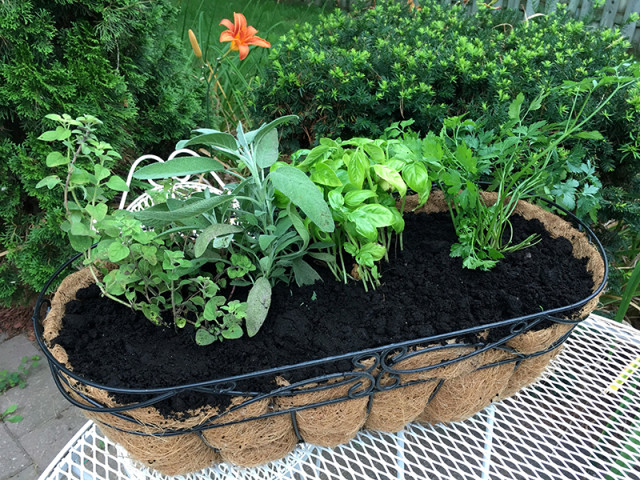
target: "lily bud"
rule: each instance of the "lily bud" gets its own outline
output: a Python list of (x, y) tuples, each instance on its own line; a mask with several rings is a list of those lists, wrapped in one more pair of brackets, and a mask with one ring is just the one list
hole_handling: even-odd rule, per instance
[(189, 29), (188, 33), (190, 42), (194, 53), (197, 58), (202, 58), (202, 53), (198, 43), (195, 35), (191, 29)]

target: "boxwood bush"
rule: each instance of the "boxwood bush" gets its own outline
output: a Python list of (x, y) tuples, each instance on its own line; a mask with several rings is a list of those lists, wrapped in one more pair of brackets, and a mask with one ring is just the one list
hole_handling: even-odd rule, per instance
[(91, 114), (105, 121), (99, 132), (100, 138), (111, 143), (127, 158), (166, 148), (192, 128), (201, 110), (201, 95), (197, 81), (187, 69), (186, 48), (168, 26), (173, 25), (175, 12), (170, 0), (5, 0), (0, 3), (0, 303), (8, 303), (26, 291), (25, 287), (39, 289), (52, 272), (70, 253), (58, 226), (62, 203), (58, 192), (34, 188), (37, 182), (49, 173), (44, 161), (50, 148), (36, 138), (50, 126), (42, 122), (47, 113), (67, 113), (73, 116)]
[[(379, 0), (374, 8), (362, 7), (349, 14), (338, 10), (323, 17), (317, 26), (304, 25), (282, 38), (270, 53), (271, 63), (254, 93), (253, 113), (263, 121), (287, 113), (301, 116), (301, 126), (284, 127), (283, 143), (291, 149), (315, 145), (321, 137), (377, 136), (393, 122), (414, 118), (414, 128), (423, 132), (440, 129), (444, 117), (463, 114), (472, 119), (482, 118), (488, 128), (496, 127), (507, 118), (509, 104), (521, 91), (529, 101), (543, 88), (570, 80), (579, 80), (603, 68), (632, 60), (628, 53), (629, 45), (616, 31), (593, 29), (570, 17), (560, 4), (556, 13), (524, 20), (521, 12), (494, 10), (481, 5), (478, 14), (469, 15), (460, 8), (430, 0), (421, 1), (421, 11), (392, 0)], [(623, 217), (640, 229), (639, 215), (631, 207), (640, 196), (640, 145), (638, 141), (640, 96), (636, 87), (614, 99), (603, 114), (587, 128), (601, 131), (605, 141), (586, 140), (559, 153), (562, 166), (554, 183), (546, 187), (563, 205), (595, 220), (596, 211), (603, 206), (609, 219)], [(569, 113), (571, 95), (553, 94), (548, 97), (532, 122), (543, 119), (552, 122)]]

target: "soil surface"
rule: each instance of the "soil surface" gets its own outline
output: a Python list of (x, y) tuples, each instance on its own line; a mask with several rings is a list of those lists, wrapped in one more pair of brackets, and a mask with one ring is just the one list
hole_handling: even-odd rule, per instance
[[(532, 247), (510, 254), (490, 272), (463, 270), (461, 259), (449, 257), (450, 246), (457, 240), (448, 214), (407, 215), (403, 250), (392, 251), (390, 262), (381, 267), (383, 282), (377, 290), (366, 292), (359, 283), (345, 285), (336, 281), (329, 271), (320, 271), (324, 281), (302, 288), (280, 285), (275, 288), (270, 313), (257, 336), (200, 347), (193, 341), (193, 332), (186, 329), (177, 333), (171, 328), (155, 327), (143, 317), (112, 301), (101, 298), (96, 286), (79, 292), (79, 300), (68, 303), (61, 333), (56, 341), (66, 349), (74, 371), (99, 384), (125, 388), (166, 387), (222, 378), (390, 344), (454, 331), (572, 304), (590, 295), (594, 284), (586, 269), (586, 259), (574, 259), (570, 242), (563, 238), (552, 239), (537, 220), (527, 221), (519, 217), (512, 218), (516, 242), (535, 232), (541, 235), (541, 241)], [(185, 394), (174, 398), (159, 409), (166, 412), (198, 407), (206, 401), (221, 406), (215, 399)], [(237, 390), (269, 391), (275, 388), (271, 374), (262, 383), (253, 381), (250, 387), (238, 383)], [(349, 361), (327, 367), (330, 371), (353, 368)], [(306, 378), (321, 374), (322, 369), (304, 372)], [(130, 401), (132, 397), (122, 396), (119, 401)], [(288, 379), (296, 381), (300, 378), (285, 375)]]

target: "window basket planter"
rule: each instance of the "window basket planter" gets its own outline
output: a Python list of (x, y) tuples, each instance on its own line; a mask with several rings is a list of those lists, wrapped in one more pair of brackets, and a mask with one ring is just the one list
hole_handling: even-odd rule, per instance
[[(362, 428), (396, 432), (412, 421), (435, 423), (459, 421), (471, 416), (492, 402), (510, 396), (536, 379), (555, 355), (576, 324), (594, 309), (607, 278), (607, 261), (600, 242), (588, 228), (566, 211), (566, 216), (572, 223), (535, 205), (521, 202), (516, 212), (526, 218), (538, 218), (553, 237), (562, 236), (572, 243), (574, 257), (588, 257), (587, 269), (593, 278), (593, 293), (577, 303), (520, 317), (440, 335), (406, 341), (293, 365), (282, 366), (226, 378), (164, 388), (116, 388), (91, 382), (73, 369), (63, 348), (52, 343), (61, 328), (65, 305), (79, 289), (91, 283), (90, 274), (81, 270), (66, 277), (50, 303), (40, 294), (34, 314), (36, 337), (48, 360), (56, 383), (62, 394), (99, 425), (105, 435), (124, 446), (134, 459), (167, 475), (174, 475), (202, 469), (216, 462), (227, 461), (244, 466), (254, 466), (283, 457), (300, 441), (331, 447), (348, 441)], [(169, 419), (159, 413), (153, 405), (186, 392), (196, 392), (229, 397), (228, 405), (223, 408), (210, 407), (181, 413), (177, 419)], [(304, 371), (310, 367), (332, 364), (349, 366), (320, 377), (305, 377)], [(435, 212), (446, 208), (442, 196), (434, 191), (429, 202), (418, 211)], [(267, 392), (254, 391), (249, 385), (257, 378), (275, 379), (277, 387)], [(129, 403), (116, 403), (111, 397), (115, 393), (141, 398)], [(497, 340), (489, 334), (496, 329), (507, 332)], [(286, 373), (303, 380), (288, 381), (280, 377)], [(73, 261), (68, 261), (50, 280), (61, 274)], [(408, 199), (406, 208), (409, 212), (416, 204), (414, 199)], [(45, 307), (49, 307), (45, 318), (40, 320)]]

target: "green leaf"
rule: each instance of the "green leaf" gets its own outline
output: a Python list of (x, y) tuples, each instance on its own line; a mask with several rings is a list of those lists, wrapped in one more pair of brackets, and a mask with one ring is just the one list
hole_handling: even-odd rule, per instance
[(604, 138), (602, 134), (600, 132), (596, 131), (583, 131), (576, 134), (575, 135), (576, 138), (586, 139), (597, 140), (603, 140)]
[(21, 416), (14, 416), (12, 417), (7, 419), (8, 422), (13, 423), (17, 423), (22, 421), (23, 419), (23, 417)]
[(37, 183), (35, 188), (41, 188), (44, 186), (48, 187), (49, 189), (53, 189), (56, 185), (61, 184), (61, 182), (60, 178), (56, 175), (51, 175), (44, 178)]
[(340, 209), (344, 204), (344, 198), (340, 190), (332, 190), (328, 192), (328, 196), (329, 204), (334, 211)]
[(234, 324), (221, 331), (222, 336), (226, 339), (237, 339), (242, 337), (244, 332), (243, 331), (240, 325), (236, 324)]
[(386, 165), (374, 165), (373, 168), (378, 177), (389, 183), (400, 195), (402, 197), (406, 196), (407, 187), (405, 183), (400, 174)]
[(197, 330), (195, 337), (196, 343), (201, 346), (206, 346), (212, 343), (218, 339), (203, 328)]
[(295, 280), (298, 286), (310, 285), (321, 279), (320, 275), (305, 261), (301, 258), (298, 258), (293, 261), (291, 265), (294, 273)]
[(305, 173), (293, 167), (285, 165), (270, 173), (269, 177), (275, 188), (291, 200), (291, 202), (302, 210), (308, 218), (312, 221), (324, 232), (333, 232), (335, 227), (329, 208), (320, 189), (309, 179)]
[(271, 286), (268, 280), (264, 277), (259, 277), (249, 292), (247, 300), (246, 321), (247, 334), (252, 337), (257, 333), (267, 317), (271, 302)]
[(332, 168), (327, 165), (323, 163), (318, 163), (311, 174), (310, 178), (313, 182), (317, 184), (324, 185), (332, 187), (338, 187), (342, 186), (342, 183)]
[(324, 160), (331, 154), (331, 148), (326, 145), (320, 145), (315, 147), (310, 151), (308, 153), (302, 162), (297, 165), (301, 168), (306, 172), (307, 168), (319, 161)]
[(91, 235), (91, 231), (87, 225), (81, 221), (72, 221), (71, 224), (70, 233), (76, 236), (89, 236)]
[(74, 167), (69, 180), (72, 185), (83, 185), (91, 183), (91, 177), (89, 173), (85, 170), (81, 168), (74, 166)]
[(18, 406), (17, 404), (13, 404), (8, 407), (7, 408), (7, 409), (2, 413), (6, 415), (14, 413), (17, 410)]
[(129, 192), (129, 187), (123, 179), (116, 175), (110, 177), (106, 184), (107, 187), (113, 190), (118, 191)]
[(419, 195), (421, 205), (420, 206), (426, 202), (431, 189), (431, 182), (429, 178), (427, 170), (424, 164), (420, 163), (412, 163), (407, 165), (406, 165), (402, 172), (402, 176), (408, 187)]
[(224, 171), (225, 168), (217, 159), (208, 157), (198, 157), (189, 156), (185, 157), (178, 157), (166, 162), (158, 162), (141, 168), (134, 172), (133, 178), (144, 180), (153, 179), (159, 179), (192, 175), (210, 172), (217, 172)]
[(62, 126), (58, 126), (55, 130), (43, 132), (38, 138), (38, 140), (47, 141), (51, 141), (64, 140), (70, 137), (71, 133), (70, 130), (66, 129)]
[(376, 193), (370, 190), (355, 190), (347, 193), (344, 197), (344, 201), (347, 205), (352, 207), (361, 205), (365, 201), (368, 199), (376, 196)]
[(286, 115), (288, 116), (283, 116), (276, 119), (267, 124), (263, 125), (256, 130), (246, 133), (245, 137), (248, 143), (252, 143), (256, 144), (260, 142), (263, 137), (276, 128), (280, 125), (286, 123), (296, 121), (299, 119), (296, 115)]
[(228, 195), (216, 195), (211, 197), (192, 202), (181, 208), (169, 211), (166, 204), (161, 204), (155, 205), (147, 209), (134, 213), (134, 217), (144, 223), (146, 221), (175, 221), (184, 220), (188, 218), (211, 210), (215, 207), (230, 201), (231, 203), (232, 197)]
[(390, 226), (393, 221), (393, 215), (389, 208), (378, 204), (371, 204), (369, 205), (364, 205), (351, 212), (349, 216), (355, 218), (367, 218), (375, 227), (380, 228)]
[(59, 152), (53, 151), (47, 156), (46, 161), (46, 165), (49, 167), (54, 167), (68, 164), (70, 160)]
[(365, 144), (363, 147), (366, 153), (370, 156), (374, 163), (379, 164), (385, 163), (386, 159), (386, 156), (383, 149), (378, 146), (374, 144)]
[(56, 122), (59, 122), (63, 121), (63, 117), (57, 114), (46, 114), (44, 118), (52, 120)]
[(179, 148), (183, 148), (195, 145), (205, 145), (216, 148), (221, 148), (229, 150), (237, 150), (237, 143), (235, 138), (231, 134), (212, 130), (204, 134), (195, 137), (185, 142), (181, 142), (176, 146)]
[(69, 240), (71, 245), (74, 250), (79, 252), (83, 252), (87, 250), (91, 247), (92, 243), (92, 237), (84, 235), (79, 236), (69, 233)]
[(302, 240), (305, 246), (308, 245), (309, 239), (310, 241), (310, 236), (308, 228), (294, 206), (290, 202), (287, 206), (288, 217), (297, 233)]
[(100, 221), (105, 218), (106, 214), (107, 214), (108, 208), (106, 204), (99, 204), (95, 205), (86, 205), (85, 209), (96, 221)]
[(259, 236), (258, 240), (259, 244), (261, 250), (264, 251), (270, 246), (277, 237), (274, 235), (270, 235), (264, 234)]
[(369, 161), (365, 154), (362, 151), (358, 150), (351, 156), (347, 166), (349, 180), (356, 188), (361, 189), (368, 170), (370, 166)]
[(98, 181), (104, 180), (106, 178), (111, 174), (110, 169), (106, 168), (99, 164), (95, 164), (97, 165), (94, 165), (94, 173)]
[(109, 261), (116, 263), (128, 257), (130, 253), (130, 251), (128, 247), (117, 241), (115, 241), (109, 245), (108, 251), (108, 255)]
[(194, 250), (194, 255), (198, 257), (202, 256), (213, 239), (217, 237), (241, 232), (244, 230), (240, 227), (235, 225), (225, 224), (215, 224), (208, 227), (200, 233), (196, 239)]
[(218, 315), (218, 310), (219, 302), (215, 300), (215, 296), (213, 299), (209, 299), (206, 303), (203, 311), (203, 315), (206, 320), (211, 321), (215, 320)]
[(522, 104), (524, 101), (524, 97), (523, 93), (519, 93), (510, 105), (508, 112), (509, 118), (513, 120), (520, 120), (520, 113)]
[(277, 161), (279, 154), (279, 147), (277, 130), (273, 129), (261, 137), (260, 141), (257, 142), (255, 146), (255, 154), (256, 164), (261, 168), (268, 168)]
[(457, 146), (455, 153), (455, 157), (462, 165), (466, 170), (473, 174), (477, 173), (476, 159), (473, 155), (472, 150), (465, 144), (462, 143)]

